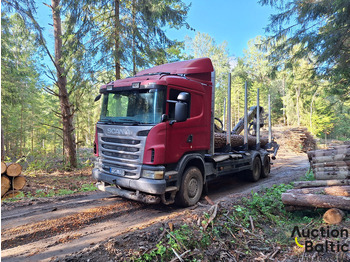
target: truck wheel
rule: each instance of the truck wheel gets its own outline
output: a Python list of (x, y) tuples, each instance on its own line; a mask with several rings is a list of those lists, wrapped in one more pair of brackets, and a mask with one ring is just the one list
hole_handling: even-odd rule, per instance
[(267, 155), (264, 157), (263, 164), (261, 171), (261, 177), (264, 178), (268, 177), (270, 173), (270, 157)]
[(257, 156), (256, 156), (253, 161), (252, 166), (252, 170), (249, 170), (248, 173), (248, 179), (253, 182), (255, 182), (259, 180), (261, 173), (261, 161), (259, 157)]
[(203, 179), (201, 171), (196, 167), (190, 167), (185, 170), (181, 184), (180, 190), (178, 192), (176, 198), (176, 204), (185, 207), (191, 206), (196, 204), (200, 198), (202, 193), (203, 187)]

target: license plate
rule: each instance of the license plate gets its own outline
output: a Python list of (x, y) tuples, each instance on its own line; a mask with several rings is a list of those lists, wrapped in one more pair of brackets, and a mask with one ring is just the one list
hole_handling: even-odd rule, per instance
[(118, 175), (123, 175), (123, 170), (118, 168), (110, 167), (110, 173)]

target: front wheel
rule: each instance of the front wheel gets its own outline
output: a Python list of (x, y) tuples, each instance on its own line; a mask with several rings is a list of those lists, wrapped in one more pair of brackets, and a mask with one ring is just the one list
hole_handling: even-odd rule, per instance
[(203, 177), (201, 171), (196, 167), (190, 167), (185, 170), (181, 184), (180, 190), (178, 192), (176, 198), (176, 203), (181, 206), (186, 207), (195, 205), (197, 203), (201, 196), (203, 188)]

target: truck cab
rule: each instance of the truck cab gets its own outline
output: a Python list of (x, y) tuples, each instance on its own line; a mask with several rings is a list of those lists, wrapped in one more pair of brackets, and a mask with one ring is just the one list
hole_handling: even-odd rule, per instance
[[(202, 162), (205, 154), (210, 150), (211, 123), (212, 76), (214, 71), (210, 58), (203, 58), (163, 65), (142, 71), (133, 77), (115, 81), (101, 87), (102, 103), (101, 116), (96, 126), (95, 147), (95, 153), (97, 161), (93, 170), (93, 177), (100, 182), (99, 188), (106, 191), (106, 185), (116, 185), (117, 193), (125, 197), (150, 203), (160, 202), (161, 197), (166, 204), (168, 196), (172, 199), (174, 194), (180, 188), (178, 168), (179, 160)], [(186, 154), (192, 155), (187, 160), (183, 159)], [(204, 169), (204, 163), (200, 163), (199, 169)]]
[(175, 201), (182, 206), (190, 206), (195, 204), (201, 196), (204, 184), (209, 180), (225, 173), (242, 171), (246, 169), (252, 171), (255, 159), (251, 157), (259, 156), (260, 169), (253, 172), (262, 172), (261, 166), (269, 169), (270, 162), (264, 164), (264, 159), (269, 153), (263, 149), (245, 154), (240, 157), (232, 157), (232, 152), (227, 152), (225, 157), (214, 152), (214, 69), (210, 58), (201, 58), (157, 66), (140, 72), (136, 76), (114, 81), (102, 86), (100, 90), (102, 105), (100, 119), (96, 125), (95, 148), (96, 163), (92, 173), (97, 182), (98, 189), (130, 199), (147, 203), (159, 203), (170, 204)]

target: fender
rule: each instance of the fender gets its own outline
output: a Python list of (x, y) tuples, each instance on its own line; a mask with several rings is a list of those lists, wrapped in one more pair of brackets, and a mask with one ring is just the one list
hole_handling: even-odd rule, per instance
[(177, 164), (176, 171), (178, 171), (179, 176), (177, 182), (176, 181), (178, 189), (179, 188), (181, 184), (183, 174), (189, 163), (193, 161), (194, 164), (193, 165), (197, 167), (201, 170), (203, 176), (203, 180), (204, 184), (206, 182), (205, 171), (204, 155), (203, 155), (199, 153), (190, 153), (185, 155), (184, 155)]
[[(261, 153), (257, 151), (253, 151), (253, 153), (251, 155), (251, 166), (250, 170), (253, 170), (253, 166), (252, 163), (256, 156), (258, 156), (260, 158), (260, 162), (262, 161), (262, 157)], [(251, 151), (250, 152), (251, 154)]]

